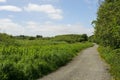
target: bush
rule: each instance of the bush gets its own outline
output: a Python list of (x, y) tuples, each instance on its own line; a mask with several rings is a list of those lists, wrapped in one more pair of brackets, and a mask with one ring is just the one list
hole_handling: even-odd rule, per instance
[(93, 45), (92, 43), (75, 43), (73, 44), (58, 44), (54, 45), (54, 44), (49, 45), (35, 46), (36, 45), (24, 47), (25, 46), (10, 46), (1, 48), (0, 53), (0, 80), (34, 80), (55, 70), (59, 68), (59, 67), (64, 65), (69, 61), (75, 56), (76, 56), (79, 51), (85, 48), (89, 47)]
[(70, 43), (83, 42), (88, 41), (88, 36), (85, 34), (80, 35), (74, 34), (69, 34), (67, 35), (62, 35), (56, 36), (52, 39), (58, 41), (64, 41), (68, 43)]
[(110, 66), (110, 71), (112, 75), (115, 79), (116, 80), (120, 80), (120, 49), (112, 49), (109, 47), (99, 47), (99, 49), (98, 49), (102, 58), (104, 58), (106, 61)]

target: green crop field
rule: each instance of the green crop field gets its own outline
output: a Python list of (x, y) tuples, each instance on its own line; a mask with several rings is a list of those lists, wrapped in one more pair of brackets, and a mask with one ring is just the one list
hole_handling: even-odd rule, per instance
[[(54, 71), (59, 68), (59, 67), (64, 65), (71, 60), (72, 60), (72, 58), (76, 56), (78, 52), (84, 49), (93, 45), (92, 43), (86, 42), (77, 42), (71, 43), (71, 40), (70, 42), (70, 43), (63, 41), (56, 41), (52, 39), (49, 40), (45, 39), (39, 39), (31, 40), (25, 39), (25, 40), (9, 38), (4, 36), (3, 37), (1, 40), (0, 47), (0, 80), (34, 80), (43, 76), (53, 71)], [(72, 40), (74, 39), (70, 39)]]

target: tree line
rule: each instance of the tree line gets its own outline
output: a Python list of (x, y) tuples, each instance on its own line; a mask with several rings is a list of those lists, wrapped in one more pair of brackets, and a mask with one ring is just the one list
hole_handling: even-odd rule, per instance
[(0, 43), (10, 44), (14, 44), (16, 40), (49, 40), (59, 42), (64, 41), (62, 42), (72, 43), (79, 42), (83, 42), (88, 41), (88, 40), (89, 36), (88, 38), (87, 34), (73, 34), (59, 35), (52, 37), (43, 37), (42, 35), (30, 36), (23, 35), (15, 36), (9, 35), (5, 33), (0, 33)]
[(103, 46), (109, 46), (113, 48), (120, 48), (120, 0), (105, 0), (100, 4), (97, 14), (97, 19), (92, 22), (93, 25), (94, 23), (94, 27), (95, 31), (94, 33), (95, 41)]

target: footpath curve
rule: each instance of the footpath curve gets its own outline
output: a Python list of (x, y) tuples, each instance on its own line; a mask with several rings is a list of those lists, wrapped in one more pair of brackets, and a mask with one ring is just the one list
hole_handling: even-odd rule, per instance
[(88, 48), (85, 50), (84, 50), (76, 57), (69, 63), (65, 66), (62, 67), (56, 71), (48, 75), (43, 77), (43, 78), (37, 80), (108, 80), (112, 79), (110, 77), (110, 75), (107, 70), (108, 70), (107, 67), (107, 66), (102, 60), (100, 57), (98, 52), (97, 49), (98, 46), (96, 44), (94, 47)]

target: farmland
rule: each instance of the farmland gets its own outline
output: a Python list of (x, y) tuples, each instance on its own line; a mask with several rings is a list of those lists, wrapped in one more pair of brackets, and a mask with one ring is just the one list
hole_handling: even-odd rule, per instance
[(1, 39), (0, 48), (0, 79), (3, 80), (34, 80), (47, 74), (53, 71), (54, 71), (59, 68), (59, 67), (64, 65), (71, 60), (72, 60), (72, 58), (76, 56), (78, 52), (84, 49), (93, 45), (92, 43), (88, 42), (75, 42), (69, 43), (65, 41), (54, 40), (53, 38), (51, 39), (38, 39), (32, 40), (24, 39), (17, 39), (12, 37), (12, 38), (5, 34), (0, 34), (5, 36)]

